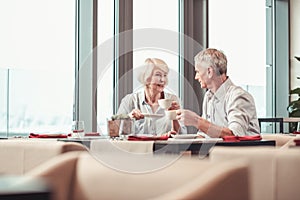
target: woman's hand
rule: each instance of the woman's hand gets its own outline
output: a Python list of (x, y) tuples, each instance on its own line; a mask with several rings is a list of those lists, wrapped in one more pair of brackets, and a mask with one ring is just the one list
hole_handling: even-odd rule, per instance
[(144, 117), (144, 116), (139, 109), (134, 109), (128, 114), (130, 118), (135, 118), (137, 120), (143, 119)]
[(179, 106), (178, 102), (174, 101), (170, 104), (172, 105), (167, 109), (170, 110), (176, 110), (180, 109), (180, 104)]
[(171, 137), (169, 136), (178, 134), (176, 131), (172, 130), (170, 131), (169, 131), (166, 133), (162, 134), (162, 136), (166, 136)]

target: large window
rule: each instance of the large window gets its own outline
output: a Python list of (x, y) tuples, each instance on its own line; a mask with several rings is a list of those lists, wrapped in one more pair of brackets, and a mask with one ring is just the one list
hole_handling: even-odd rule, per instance
[(1, 69), (0, 67), (0, 89), (1, 93), (0, 98), (0, 136), (6, 135), (7, 131), (7, 126), (8, 126), (7, 122), (8, 118), (7, 116), (8, 104), (7, 100), (8, 94), (7, 88), (8, 89), (7, 85), (7, 81), (8, 73), (9, 73), (7, 69)]
[(266, 117), (266, 32), (266, 20), (265, 1), (257, 0), (227, 0), (223, 1), (217, 0), (209, 0), (209, 46), (223, 50), (228, 59), (228, 74), (235, 84), (241, 86), (252, 94), (255, 100), (258, 117)]
[[(179, 65), (178, 60), (179, 44), (178, 37), (171, 37), (179, 31), (179, 4), (178, 0), (133, 0), (133, 42), (135, 42), (135, 38), (143, 36), (144, 40), (148, 40), (151, 45), (142, 47), (139, 47), (139, 49), (135, 49), (133, 53), (133, 68), (136, 69), (142, 66), (147, 58), (159, 58), (165, 61), (168, 65), (170, 69), (169, 79), (169, 83), (166, 89), (166, 91), (177, 94), (179, 93), (178, 88), (178, 73)], [(133, 70), (133, 89), (137, 90), (141, 88), (141, 84), (137, 80), (138, 70)], [(167, 40), (176, 47), (172, 47), (172, 49), (168, 48), (163, 49), (156, 45), (158, 40), (159, 43)], [(140, 29), (149, 29), (143, 32), (138, 30), (139, 35), (135, 35), (135, 31)], [(165, 38), (163, 33), (166, 31), (169, 31), (169, 37)], [(150, 34), (155, 32), (155, 36)]]
[[(118, 98), (122, 98), (117, 95), (119, 89), (124, 89), (124, 88), (116, 88), (120, 70), (124, 67), (124, 63), (119, 64), (119, 59), (122, 55), (119, 51), (119, 36), (133, 37), (133, 44), (137, 36), (141, 36), (140, 30), (146, 28), (155, 29), (158, 33), (160, 29), (165, 32), (166, 30), (171, 32), (176, 35), (172, 42), (172, 49), (163, 49), (150, 42), (150, 46), (143, 46), (133, 50), (131, 66), (125, 66), (129, 71), (124, 74), (133, 72), (132, 85), (133, 88), (126, 88), (124, 90), (135, 92), (143, 87), (137, 80), (138, 74), (138, 68), (142, 66), (146, 58), (151, 57), (161, 58), (168, 64), (171, 70), (169, 78), (169, 84), (166, 90), (172, 93), (178, 94), (178, 53), (179, 49), (178, 44), (179, 43), (177, 33), (179, 28), (178, 0), (153, 1), (145, 0), (133, 0), (131, 9), (129, 9), (133, 16), (132, 18), (123, 16), (119, 16), (119, 13), (124, 13), (128, 12), (127, 8), (130, 1), (126, 2), (126, 9), (121, 12), (117, 1), (105, 0), (98, 0), (98, 50), (103, 52), (98, 52), (97, 70), (99, 75), (97, 82), (97, 130), (103, 134), (107, 134), (106, 120), (114, 114), (114, 108), (118, 106)], [(127, 25), (132, 23), (132, 31), (124, 33), (119, 28)], [(154, 40), (163, 40), (169, 38), (157, 38), (153, 37), (147, 41)], [(111, 57), (111, 61), (106, 59)], [(168, 14), (166, 16), (166, 10)], [(105, 53), (106, 57), (103, 56)]]
[[(188, 31), (188, 35), (196, 39), (205, 46), (207, 37), (209, 46), (223, 50), (229, 59), (228, 73), (236, 85), (240, 85), (254, 95), (259, 117), (263, 117), (267, 114), (266, 91), (274, 91), (266, 86), (266, 32), (266, 20), (265, 1), (257, 0), (214, 0), (200, 1), (170, 0), (137, 0), (123, 1), (114, 0), (80, 1), (83, 10), (98, 3), (97, 12), (98, 30), (90, 29), (92, 12), (88, 9), (84, 15), (75, 12), (76, 0), (0, 0), (0, 22), (1, 26), (0, 49), (0, 88), (1, 92), (0, 101), (0, 136), (9, 136), (25, 134), (32, 132), (69, 132), (74, 115), (73, 111), (78, 109), (81, 104), (75, 105), (74, 100), (75, 54), (79, 52), (88, 54), (93, 51), (82, 46), (96, 40), (85, 40), (86, 34), (90, 37), (97, 32), (98, 45), (97, 68), (97, 103), (95, 107), (97, 114), (97, 129), (106, 134), (106, 119), (114, 114), (119, 100), (116, 91), (120, 68), (122, 73), (133, 70), (131, 92), (142, 88), (137, 81), (138, 69), (147, 57), (156, 57), (164, 59), (171, 69), (167, 91), (180, 95), (183, 89), (178, 73), (186, 75), (186, 70), (182, 64), (179, 68), (179, 54), (185, 47), (179, 40), (179, 30)], [(133, 48), (132, 59), (119, 65), (119, 45), (117, 36), (120, 30), (132, 30), (132, 42), (134, 47), (141, 30), (153, 31), (157, 34), (145, 34), (142, 40), (152, 42), (138, 48)], [(81, 26), (81, 39), (82, 43), (76, 43), (75, 32)], [(159, 46), (166, 41), (172, 43), (171, 48)], [(79, 108), (85, 110), (84, 106), (90, 106), (95, 104), (82, 101), (84, 105)], [(190, 80), (194, 79), (192, 72), (184, 77)], [(208, 17), (209, 31), (205, 30), (206, 17)], [(79, 19), (80, 25), (75, 26), (76, 15)], [(198, 14), (203, 12), (203, 19), (199, 19)], [(190, 95), (181, 95), (182, 100), (186, 96), (190, 99)], [(78, 85), (84, 88), (84, 80)], [(206, 2), (209, 9), (206, 16)], [(119, 2), (126, 6), (119, 7)], [(79, 45), (76, 52), (75, 44)], [(89, 117), (84, 121), (91, 121)], [(192, 52), (188, 54), (193, 58)], [(183, 15), (188, 20), (183, 20)], [(278, 25), (277, 30), (282, 26)]]
[(107, 134), (106, 119), (113, 115), (114, 91), (114, 74), (115, 70), (114, 65), (114, 31), (115, 25), (114, 20), (115, 10), (114, 1), (110, 0), (98, 0), (98, 32), (97, 36), (98, 40), (98, 44), (97, 48), (98, 52), (98, 60), (97, 69), (98, 73), (97, 86), (97, 130), (103, 134)]
[[(106, 5), (105, 0), (100, 0), (98, 7), (98, 19), (103, 22), (98, 23), (98, 40), (114, 38), (113, 27), (126, 27), (132, 30), (132, 40), (133, 44), (132, 61), (132, 68), (126, 66), (128, 70), (133, 70), (133, 80), (132, 91), (142, 90), (142, 86), (137, 80), (139, 69), (143, 64), (146, 58), (151, 57), (163, 58), (169, 66), (171, 70), (169, 84), (166, 90), (179, 95), (180, 84), (179, 69), (179, 58), (180, 44), (179, 37), (175, 37), (172, 42), (174, 49), (162, 48), (157, 44), (162, 43), (171, 38), (163, 38), (163, 35), (166, 31), (170, 31), (170, 35), (175, 34), (180, 32), (180, 26), (188, 26), (192, 30), (191, 35), (197, 39), (202, 34), (204, 40), (207, 32), (208, 46), (223, 50), (227, 56), (229, 61), (228, 66), (228, 74), (235, 84), (241, 86), (253, 95), (257, 108), (258, 117), (266, 117), (266, 111), (266, 19), (265, 2), (260, 0), (255, 0), (251, 1), (245, 0), (228, 0), (224, 1), (214, 0), (207, 1), (208, 5), (208, 20), (209, 28), (206, 33), (206, 27), (200, 28), (197, 23), (180, 24), (183, 20), (180, 11), (183, 5), (200, 6), (195, 0), (194, 4), (184, 4), (182, 0), (166, 0), (162, 1), (156, 0), (134, 0), (126, 2), (131, 3), (125, 11), (119, 12), (118, 5), (113, 6), (113, 2), (110, 0), (110, 6)], [(116, 66), (112, 61), (105, 73), (110, 77), (105, 79), (106, 85), (101, 91), (98, 83), (98, 98), (101, 93), (102, 98), (98, 99), (98, 121), (105, 129), (106, 117), (112, 115), (113, 107), (113, 102), (114, 90), (113, 85), (115, 80), (118, 76), (118, 69), (124, 66)], [(193, 19), (195, 22), (201, 20), (205, 23), (205, 10), (197, 9), (192, 12), (203, 12), (202, 19)], [(139, 46), (135, 49), (139, 39), (148, 41), (147, 45), (143, 46)], [(116, 58), (118, 58), (118, 42), (116, 41), (114, 48)], [(186, 8), (184, 12), (188, 12), (193, 8)], [(107, 32), (101, 33), (101, 29)], [(198, 24), (205, 26), (202, 22)], [(125, 16), (118, 16), (120, 13)], [(112, 20), (115, 14), (115, 21)], [(204, 33), (199, 33), (200, 29)], [(162, 34), (157, 34), (160, 30)], [(183, 16), (189, 16), (188, 13)], [(116, 19), (122, 19), (120, 22)], [(202, 8), (205, 9), (204, 3)]]
[(70, 132), (73, 114), (74, 69), (75, 42), (75, 1), (71, 0), (2, 0), (0, 3), (0, 25), (1, 23), (0, 52), (1, 56), (0, 63), (0, 85), (1, 89), (0, 110), (1, 111), (0, 120), (1, 127), (0, 132), (1, 136), (27, 135), (31, 132)]

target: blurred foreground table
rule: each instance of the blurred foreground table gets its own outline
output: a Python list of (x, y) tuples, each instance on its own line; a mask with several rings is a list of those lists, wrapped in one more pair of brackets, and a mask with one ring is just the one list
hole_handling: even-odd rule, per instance
[(42, 179), (20, 176), (13, 176), (1, 175), (0, 178), (0, 199), (3, 200), (50, 200), (51, 198), (51, 192), (50, 188), (46, 182), (46, 181)]

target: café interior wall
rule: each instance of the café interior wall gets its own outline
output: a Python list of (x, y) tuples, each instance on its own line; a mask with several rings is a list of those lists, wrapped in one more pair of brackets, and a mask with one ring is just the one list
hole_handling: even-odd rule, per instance
[[(300, 56), (300, 11), (299, 13), (300, 7), (300, 1), (298, 0), (290, 0), (290, 89), (294, 89), (295, 88), (300, 87), (300, 79), (297, 79), (297, 77), (300, 77), (300, 62), (296, 60), (294, 56)], [(296, 96), (292, 96), (292, 100), (296, 98)]]

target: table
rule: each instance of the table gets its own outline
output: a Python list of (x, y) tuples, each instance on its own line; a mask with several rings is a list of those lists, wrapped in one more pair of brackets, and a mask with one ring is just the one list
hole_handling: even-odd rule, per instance
[[(191, 151), (191, 155), (196, 155), (200, 154), (203, 155), (207, 155), (212, 147), (217, 146), (226, 146), (230, 147), (237, 146), (275, 146), (277, 141), (273, 140), (248, 141), (230, 142), (225, 141), (209, 140), (194, 140), (196, 141), (190, 140), (185, 139), (183, 140), (161, 140), (153, 141), (153, 154), (179, 154), (184, 151)], [(73, 139), (67, 138), (69, 139), (63, 138), (65, 139), (58, 139), (59, 141), (63, 141), (67, 142), (70, 141), (74, 142), (78, 142), (90, 148), (91, 141), (98, 141), (95, 139)], [(138, 142), (140, 143), (144, 141), (129, 141), (116, 140), (112, 142), (116, 142), (125, 143), (129, 146)], [(145, 145), (149, 145), (148, 142), (150, 141), (145, 141)], [(106, 138), (101, 138), (105, 140), (110, 141)], [(129, 148), (124, 148), (127, 149)]]
[(90, 152), (100, 153), (105, 152), (119, 154), (119, 155), (124, 154), (130, 153), (141, 154), (153, 154), (153, 151), (154, 141), (138, 141), (118, 140), (92, 140), (90, 144)]
[(92, 140), (96, 140), (107, 139), (111, 138), (108, 136), (91, 136), (91, 137), (75, 138), (61, 138), (57, 139), (57, 141), (72, 142), (77, 142), (82, 144), (88, 148), (90, 148), (90, 144)]
[(154, 143), (153, 150), (155, 154), (167, 153), (176, 154), (186, 151), (191, 151), (192, 156), (193, 155), (208, 155), (211, 148), (215, 146), (226, 146), (230, 147), (237, 146), (274, 146), (275, 148), (276, 142), (277, 141), (273, 140), (269, 140), (251, 141), (228, 142), (222, 141), (207, 141), (203, 142), (199, 141), (193, 142), (184, 142), (180, 141), (176, 142), (175, 140), (172, 141), (155, 141)]

